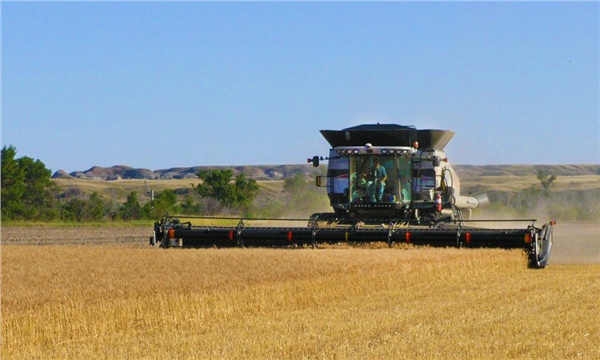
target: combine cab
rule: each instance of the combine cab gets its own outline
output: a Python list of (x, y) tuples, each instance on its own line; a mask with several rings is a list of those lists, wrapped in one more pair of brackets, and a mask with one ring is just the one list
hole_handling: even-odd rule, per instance
[[(543, 268), (547, 265), (552, 243), (552, 222), (537, 228), (534, 219), (504, 220), (510, 222), (529, 222), (526, 227), (504, 229), (470, 226), (471, 210), (488, 201), (485, 194), (474, 196), (461, 194), (459, 178), (446, 157), (444, 149), (455, 133), (445, 130), (419, 130), (411, 126), (374, 124), (357, 126), (341, 130), (321, 130), (322, 134), (331, 146), (328, 158), (315, 156), (307, 160), (317, 168), (323, 160), (328, 161), (327, 176), (316, 178), (316, 186), (326, 187), (333, 212), (313, 214), (309, 219), (253, 219), (272, 222), (298, 220), (308, 221), (308, 226), (292, 227), (274, 226), (246, 226), (251, 219), (236, 219), (236, 226), (192, 226), (191, 222), (183, 223), (178, 218), (168, 217), (156, 223), (151, 243), (163, 246), (316, 246), (321, 243), (358, 242), (387, 242), (389, 246), (399, 242), (436, 246), (520, 248), (528, 252), (530, 268)], [(487, 220), (477, 220), (476, 224), (485, 224)]]
[[(484, 194), (476, 197), (461, 195), (459, 178), (448, 161), (443, 149), (455, 134), (451, 131), (439, 130), (418, 130), (413, 127), (394, 125), (362, 125), (338, 131), (326, 130), (320, 131), (332, 147), (330, 151), (327, 179), (317, 178), (317, 184), (326, 187), (335, 214), (315, 214), (314, 217), (325, 218), (330, 217), (349, 220), (358, 219), (366, 221), (387, 219), (437, 227), (437, 225), (450, 222), (456, 219), (470, 218), (471, 210), (488, 199)], [(309, 161), (318, 166), (320, 158), (314, 157)]]

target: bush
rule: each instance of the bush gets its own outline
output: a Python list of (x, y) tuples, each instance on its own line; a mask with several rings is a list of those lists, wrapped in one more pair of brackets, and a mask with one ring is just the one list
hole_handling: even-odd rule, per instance
[(127, 200), (121, 207), (119, 211), (121, 219), (126, 220), (136, 220), (141, 219), (143, 215), (142, 208), (140, 204), (138, 199), (138, 195), (136, 191), (132, 191), (127, 197)]

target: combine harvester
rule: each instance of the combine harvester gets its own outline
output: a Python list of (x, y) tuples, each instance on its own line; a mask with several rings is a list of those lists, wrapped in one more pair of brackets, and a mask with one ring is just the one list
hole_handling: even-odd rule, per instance
[[(543, 268), (547, 265), (552, 244), (552, 221), (539, 228), (535, 226), (535, 219), (502, 220), (471, 220), (471, 210), (488, 201), (486, 195), (468, 196), (460, 194), (460, 181), (443, 150), (455, 133), (445, 130), (419, 130), (412, 126), (368, 124), (337, 130), (321, 130), (322, 134), (331, 146), (328, 158), (316, 156), (307, 160), (317, 168), (322, 160), (328, 160), (327, 177), (316, 177), (316, 185), (326, 188), (334, 212), (313, 214), (309, 219), (248, 219), (213, 217), (198, 217), (204, 219), (237, 221), (236, 226), (194, 226), (189, 222), (182, 222), (179, 217), (167, 216), (154, 226), (154, 235), (150, 240), (152, 245), (188, 247), (224, 246), (257, 247), (316, 246), (321, 243), (349, 243), (386, 242), (390, 247), (397, 243), (436, 246), (520, 248), (527, 251), (530, 268)], [(272, 226), (246, 226), (251, 220), (276, 221), (303, 221), (309, 225), (296, 227)], [(530, 223), (525, 227), (513, 228), (488, 228), (481, 225), (492, 222)]]

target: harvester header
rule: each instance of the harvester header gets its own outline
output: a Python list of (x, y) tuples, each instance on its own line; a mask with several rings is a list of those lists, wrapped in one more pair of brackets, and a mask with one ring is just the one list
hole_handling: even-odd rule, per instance
[(191, 222), (181, 222), (180, 217), (166, 217), (156, 224), (151, 243), (163, 246), (316, 246), (321, 243), (386, 241), (390, 247), (400, 242), (436, 246), (521, 248), (528, 252), (530, 268), (542, 268), (547, 265), (552, 243), (552, 221), (539, 228), (535, 226), (535, 219), (507, 220), (511, 222), (530, 222), (526, 227), (507, 229), (488, 228), (482, 225), (493, 220), (470, 220), (473, 209), (488, 202), (486, 194), (461, 195), (459, 178), (443, 150), (456, 133), (448, 130), (426, 129), (420, 130), (412, 126), (389, 124), (366, 124), (338, 130), (320, 130), (330, 146), (329, 157), (315, 156), (307, 160), (317, 168), (321, 161), (328, 161), (327, 175), (316, 177), (316, 185), (326, 188), (333, 212), (312, 214), (309, 219), (253, 219), (272, 222), (298, 220), (305, 221), (306, 226), (294, 227), (272, 226), (247, 226), (252, 219), (237, 219), (236, 226), (192, 226)]

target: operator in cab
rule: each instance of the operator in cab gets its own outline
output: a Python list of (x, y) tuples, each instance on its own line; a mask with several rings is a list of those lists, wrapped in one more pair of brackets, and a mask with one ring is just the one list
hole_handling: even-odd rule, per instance
[(388, 179), (387, 172), (384, 166), (381, 165), (379, 158), (374, 158), (373, 163), (373, 167), (371, 171), (371, 177), (367, 183), (368, 187), (368, 195), (371, 202), (381, 202), (385, 188), (385, 183)]

